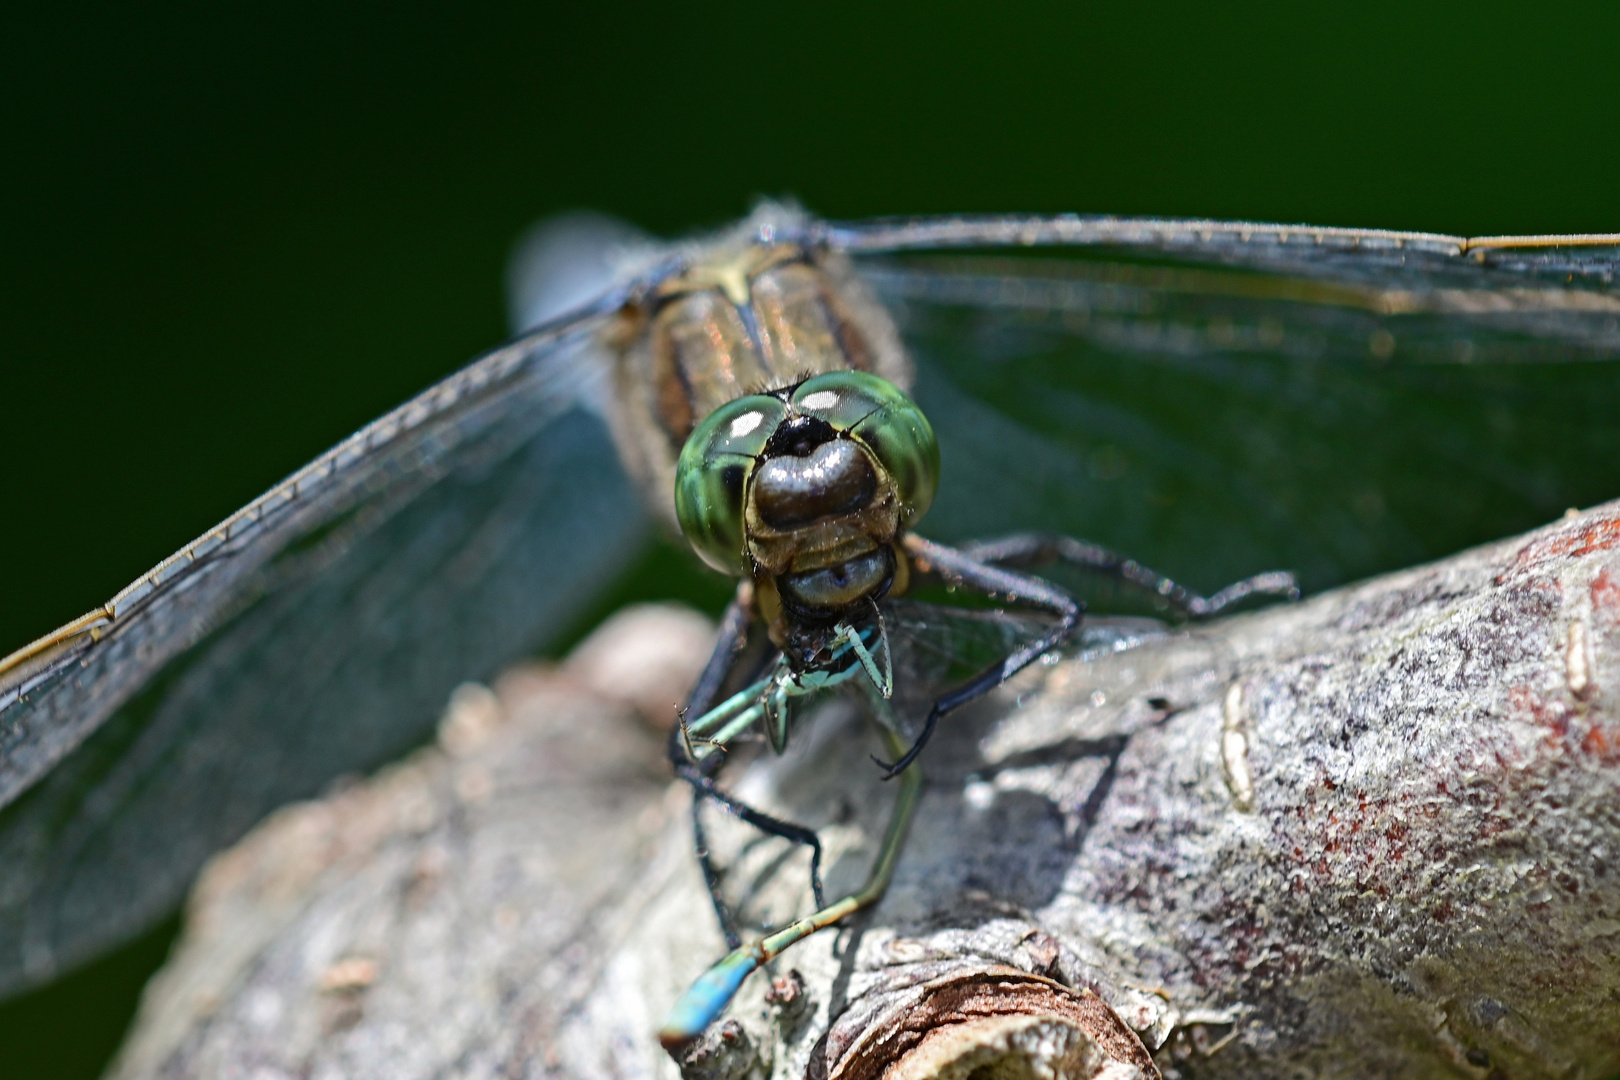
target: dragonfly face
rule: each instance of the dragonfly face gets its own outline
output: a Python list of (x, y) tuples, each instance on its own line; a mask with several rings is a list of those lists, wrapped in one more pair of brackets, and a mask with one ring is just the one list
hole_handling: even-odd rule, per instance
[(940, 453), (931, 428), (918, 407), (892, 384), (866, 372), (837, 370), (770, 393), (744, 396), (716, 409), (690, 436), (678, 462), (675, 497), (678, 520), (695, 550), (714, 568), (752, 578), (756, 606), (778, 646), (801, 668), (826, 651), (829, 628), (883, 597), (905, 575), (906, 557), (895, 542), (927, 512), (937, 486)]

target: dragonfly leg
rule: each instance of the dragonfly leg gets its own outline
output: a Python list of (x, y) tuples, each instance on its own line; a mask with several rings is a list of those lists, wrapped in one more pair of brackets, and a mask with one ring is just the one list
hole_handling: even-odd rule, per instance
[[(681, 713), (681, 720), (671, 732), (668, 747), (668, 756), (678, 772), (687, 767), (707, 776), (723, 762), (722, 755), (713, 755), (702, 761), (694, 761), (688, 753), (685, 718), (692, 715), (701, 716), (709, 709), (734, 664), (745, 641), (750, 618), (747, 605), (740, 591), (723, 612), (715, 647)], [(741, 941), (729, 913), (719, 892), (719, 874), (711, 856), (701, 815), (702, 796), (695, 791), (691, 811), (695, 852), (722, 932), (731, 948)]]
[(741, 938), (734, 921), (720, 894), (720, 876), (711, 856), (707, 835), (700, 812), (702, 800), (701, 796), (694, 792), (691, 813), (694, 848), (711, 902), (728, 948), (734, 949), (740, 945)]
[[(730, 953), (701, 976), (675, 1004), (659, 1032), (660, 1043), (673, 1054), (697, 1036), (720, 1015), (746, 977), (797, 942), (876, 902), (888, 887), (922, 790), (921, 770), (914, 763), (905, 769), (895, 804), (879, 852), (866, 881), (860, 890), (829, 905), (817, 899), (818, 911), (752, 943), (734, 947)], [(903, 745), (892, 734), (885, 732), (891, 754), (899, 754)]]
[(815, 831), (758, 811), (720, 789), (712, 777), (724, 758), (716, 753), (695, 761), (688, 751), (690, 739), (684, 717), (708, 712), (745, 642), (750, 619), (747, 606), (740, 595), (725, 609), (716, 646), (682, 713), (682, 722), (671, 731), (667, 751), (677, 776), (693, 786), (694, 794), (691, 811), (695, 852), (721, 929), (730, 948), (741, 942), (731, 915), (719, 891), (721, 875), (714, 863), (701, 817), (704, 800), (713, 799), (727, 810), (763, 832), (811, 847), (811, 883), (818, 905), (822, 902), (823, 890), (820, 874), (823, 848)]
[(744, 646), (751, 617), (748, 606), (740, 592), (727, 606), (722, 616), (715, 647), (690, 695), (682, 712), (682, 716), (700, 716), (709, 710)]
[(1160, 597), (1177, 610), (1192, 618), (1207, 618), (1251, 595), (1278, 596), (1296, 600), (1300, 592), (1294, 574), (1284, 571), (1264, 572), (1229, 585), (1208, 598), (1137, 562), (1092, 542), (1057, 534), (1029, 533), (964, 544), (960, 550), (972, 559), (1001, 566), (1030, 567), (1060, 562), (1131, 585)]
[(912, 764), (932, 736), (940, 718), (1005, 682), (1044, 653), (1066, 641), (1077, 630), (1085, 605), (1062, 589), (1041, 578), (1009, 570), (961, 550), (927, 540), (915, 534), (908, 534), (902, 543), (921, 568), (953, 584), (984, 594), (1055, 615), (1058, 621), (1047, 632), (935, 701), (917, 738), (899, 759), (891, 763), (877, 762), (884, 770), (884, 779), (891, 779)]
[[(823, 852), (819, 837), (813, 829), (780, 819), (756, 809), (730, 795), (718, 786), (712, 777), (706, 775), (690, 764), (678, 763), (675, 773), (694, 787), (693, 815), (695, 820), (703, 799), (711, 799), (737, 817), (763, 832), (809, 847), (811, 851), (810, 875), (813, 893), (818, 904), (823, 903), (823, 888), (820, 874)], [(722, 920), (722, 926), (730, 936), (724, 904), (717, 892), (719, 876), (710, 863), (706, 843), (702, 843), (699, 860), (704, 864), (704, 876), (710, 884), (711, 897)], [(702, 828), (699, 822), (696, 827), (697, 836), (703, 836)]]

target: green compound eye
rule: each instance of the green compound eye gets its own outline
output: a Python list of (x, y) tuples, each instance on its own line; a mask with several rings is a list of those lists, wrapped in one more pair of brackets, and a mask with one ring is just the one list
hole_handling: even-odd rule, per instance
[(734, 400), (714, 411), (696, 427), (684, 445), (677, 464), (675, 502), (678, 521), (689, 543), (708, 565), (726, 574), (737, 575), (745, 571), (743, 557), (745, 544), (743, 511), (748, 479), (769, 438), (786, 415), (786, 408), (780, 400), (766, 396), (749, 396)]
[(917, 405), (896, 386), (879, 376), (857, 371), (838, 371), (807, 379), (792, 395), (791, 402), (798, 412), (818, 417), (840, 431), (846, 431), (865, 445), (892, 479), (902, 504), (902, 524), (909, 528), (926, 513), (937, 490), (940, 465), (938, 445), (931, 426)]

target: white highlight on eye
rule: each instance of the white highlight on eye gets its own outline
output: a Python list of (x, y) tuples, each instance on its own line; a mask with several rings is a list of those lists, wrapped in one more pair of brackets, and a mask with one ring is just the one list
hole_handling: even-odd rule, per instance
[(757, 410), (743, 414), (735, 418), (730, 425), (730, 438), (739, 438), (750, 434), (760, 426), (764, 419), (763, 414)]
[(831, 409), (838, 403), (838, 392), (831, 390), (825, 390), (812, 393), (801, 399), (799, 403), (804, 409), (818, 410)]

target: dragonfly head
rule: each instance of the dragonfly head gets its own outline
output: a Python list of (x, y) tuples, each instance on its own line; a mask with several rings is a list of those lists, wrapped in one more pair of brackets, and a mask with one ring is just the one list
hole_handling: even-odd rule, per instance
[(905, 568), (895, 540), (925, 514), (937, 487), (940, 454), (932, 429), (920, 410), (902, 391), (878, 376), (858, 371), (835, 371), (768, 393), (738, 398), (716, 410), (693, 430), (678, 461), (675, 500), (681, 529), (700, 556), (717, 570), (754, 577), (759, 605), (778, 645), (785, 646), (792, 628), (829, 627), (889, 592)]

